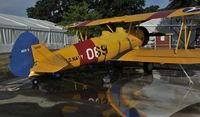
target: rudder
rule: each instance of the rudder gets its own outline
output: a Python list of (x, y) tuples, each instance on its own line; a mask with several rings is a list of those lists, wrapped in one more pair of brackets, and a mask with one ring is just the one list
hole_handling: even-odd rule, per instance
[(11, 55), (10, 58), (9, 68), (12, 73), (16, 76), (23, 77), (27, 77), (29, 74), (30, 70), (34, 64), (34, 60), (33, 58), (31, 46), (37, 44), (39, 44), (39, 41), (32, 33), (28, 32), (24, 32), (18, 37), (12, 49)]

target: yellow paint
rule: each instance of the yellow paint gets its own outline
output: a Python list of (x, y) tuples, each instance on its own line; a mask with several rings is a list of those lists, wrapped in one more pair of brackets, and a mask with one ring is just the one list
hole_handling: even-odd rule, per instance
[(66, 69), (64, 68), (68, 66), (68, 64), (63, 57), (64, 56), (58, 55), (57, 55), (48, 50), (44, 45), (40, 43), (41, 44), (33, 45), (32, 48), (32, 52), (34, 59), (35, 64), (34, 65), (31, 69), (30, 71), (34, 71), (36, 73), (32, 74), (29, 75), (32, 75), (40, 73), (54, 73), (61, 70)]
[[(118, 27), (115, 32), (107, 25), (111, 32), (103, 31), (101, 36), (91, 38), (90, 44), (86, 45), (84, 50), (80, 47), (78, 48), (83, 50), (78, 50), (74, 45), (52, 52), (47, 49), (44, 45), (40, 44), (33, 46), (32, 48), (35, 64), (30, 71), (34, 71), (36, 74), (30, 74), (30, 76), (46, 73), (54, 73), (60, 71), (74, 68), (78, 67), (82, 64), (87, 64), (104, 61), (111, 60), (124, 52), (132, 49), (133, 50), (123, 56), (118, 60), (125, 61), (147, 62), (166, 63), (189, 64), (193, 64), (200, 63), (199, 58), (199, 50), (187, 51), (187, 50), (191, 35), (191, 27), (187, 36), (186, 21), (185, 17), (188, 15), (200, 14), (200, 11), (192, 12), (183, 12), (184, 8), (175, 10), (170, 14), (166, 17), (184, 16), (184, 19), (182, 23), (175, 52), (172, 50), (164, 51), (160, 51), (160, 54), (156, 49), (155, 51), (149, 50), (147, 52), (140, 48), (143, 42), (144, 38), (144, 33), (138, 28), (135, 30), (131, 30), (131, 23), (130, 24), (128, 32), (125, 29)], [(157, 17), (153, 16), (163, 12), (162, 10), (158, 12), (148, 13), (117, 17), (101, 19), (89, 22), (84, 26), (91, 26), (110, 23), (124, 22), (142, 22), (142, 21), (160, 17), (163, 15)], [(180, 39), (183, 31), (183, 27), (185, 29), (184, 34), (184, 39), (185, 51), (179, 50), (180, 52), (178, 54), (179, 43), (180, 45)], [(84, 39), (82, 34), (80, 31), (79, 36), (84, 44)], [(41, 49), (33, 49), (38, 47), (36, 46), (41, 46)], [(75, 27), (79, 25), (70, 26), (70, 27)], [(82, 56), (86, 56), (87, 54), (87, 59)], [(156, 56), (159, 55), (164, 55), (166, 56)], [(106, 50), (108, 52), (103, 54)], [(79, 51), (82, 55), (79, 55)], [(85, 35), (85, 40), (87, 37)], [(147, 56), (150, 54), (152, 56)], [(75, 33), (78, 35), (78, 32)]]
[(184, 8), (178, 9), (168, 16), (168, 17), (172, 17), (183, 16), (188, 16), (193, 15), (200, 14), (200, 11), (194, 12), (183, 12), (183, 10), (187, 8), (191, 8), (192, 7), (188, 7)]
[(67, 66), (67, 69), (76, 68), (74, 67), (79, 67), (80, 65), (80, 60), (72, 61), (68, 61), (69, 58), (73, 58), (74, 57), (79, 56), (79, 55), (75, 47), (75, 46), (72, 45), (72, 46), (67, 47), (56, 51), (53, 53), (63, 56), (70, 64), (71, 65)]
[[(104, 46), (106, 46), (108, 50), (108, 51), (107, 55), (103, 56), (101, 56), (98, 58), (98, 62), (109, 60), (128, 49), (130, 49), (130, 44), (128, 39), (127, 36), (128, 35), (123, 28), (118, 27), (117, 29), (116, 27), (116, 32), (111, 33), (107, 31), (103, 31), (101, 36), (100, 37), (92, 38), (93, 43), (99, 47)], [(131, 37), (130, 40), (132, 40), (134, 48), (136, 46), (138, 46), (135, 44), (139, 44), (141, 43), (137, 43), (137, 41), (134, 41)], [(139, 41), (141, 41), (139, 38), (138, 41)], [(137, 38), (136, 36), (135, 39)]]
[[(182, 30), (184, 26), (183, 22), (180, 31), (176, 49), (174, 54), (174, 50), (161, 50), (139, 49), (142, 44), (144, 36), (144, 34), (140, 29), (132, 30), (129, 35), (124, 29), (120, 27), (116, 28), (116, 32), (111, 33), (107, 31), (103, 31), (101, 36), (97, 37), (91, 38), (92, 43), (94, 43), (95, 47), (96, 48), (91, 48), (94, 52), (98, 50), (101, 54), (98, 58), (98, 62), (107, 61), (107, 60), (111, 60), (118, 55), (123, 52), (130, 49), (134, 49), (132, 51), (127, 53), (120, 58), (119, 61), (124, 61), (147, 62), (165, 63), (186, 64), (193, 64), (200, 63), (200, 61), (199, 50), (179, 50), (179, 53), (177, 53), (179, 42), (180, 44), (180, 35), (182, 34)], [(30, 74), (30, 76), (37, 76), (41, 74), (48, 73), (53, 73), (64, 70), (75, 68), (80, 66), (80, 61), (81, 61), (83, 57), (82, 56), (84, 55), (79, 55), (77, 48), (73, 45), (53, 52), (49, 51), (43, 44), (38, 44), (33, 46), (32, 45), (32, 50), (35, 63), (34, 67), (29, 71), (33, 71), (36, 73), (34, 74)], [(106, 54), (102, 54), (103, 52), (104, 51), (100, 48), (107, 48), (107, 52)], [(189, 32), (188, 38), (190, 37), (190, 33)], [(189, 39), (185, 40), (189, 42)]]
[(130, 23), (129, 26), (128, 33), (128, 37), (131, 31), (132, 23)]
[(79, 31), (79, 33), (81, 41), (84, 41), (84, 39), (82, 34), (83, 33)]
[[(86, 56), (84, 55), (79, 55), (77, 48), (73, 45), (53, 52), (49, 51), (43, 44), (33, 45), (32, 48), (34, 59), (36, 64), (34, 66), (31, 70), (38, 74), (38, 73), (42, 74), (43, 73), (54, 73), (63, 70), (71, 69), (80, 66), (80, 61), (83, 60), (83, 56)], [(107, 31), (103, 31), (101, 36), (92, 38), (91, 39), (95, 46), (94, 48), (88, 48), (90, 49), (94, 52), (95, 56), (99, 54), (98, 52), (99, 50), (100, 54), (98, 57), (98, 62), (100, 62), (110, 60), (118, 55), (123, 52), (129, 49), (134, 48), (141, 46), (142, 42), (143, 35), (144, 35), (143, 32), (139, 31), (134, 31), (129, 34), (122, 28), (118, 27), (115, 32), (112, 33)], [(39, 46), (42, 47), (38, 49), (34, 49), (39, 47)], [(30, 74), (30, 76), (34, 76), (34, 74)], [(107, 54), (106, 52), (105, 50), (107, 50)], [(85, 50), (86, 55), (87, 55), (86, 51)]]
[(188, 49), (188, 47), (191, 37), (192, 27), (193, 21), (192, 19), (191, 23), (188, 36), (186, 44), (186, 49)]
[(78, 33), (79, 33), (77, 29), (76, 31), (76, 37), (78, 37)]
[(129, 40), (131, 44), (131, 48), (134, 49), (141, 46), (142, 44), (142, 38), (144, 38), (143, 32), (140, 30), (134, 30), (136, 31), (132, 31), (130, 35), (128, 35), (127, 39)]
[(34, 72), (35, 71), (30, 71), (29, 77), (35, 76), (39, 76), (41, 75)]
[(200, 50), (198, 49), (187, 50), (183, 49), (179, 49), (179, 51), (176, 55), (174, 52), (174, 50), (164, 49), (160, 50), (154, 49), (140, 49), (136, 50), (133, 50), (127, 53), (118, 60), (121, 61), (127, 61), (144, 62), (161, 63), (165, 63), (182, 64), (199, 64), (200, 62)]
[(87, 38), (87, 31), (86, 29), (85, 35), (85, 39), (83, 40), (87, 40), (88, 36)]
[(189, 42), (191, 37), (192, 27), (192, 21), (191, 24), (189, 31), (187, 36), (187, 29), (186, 20), (186, 16), (184, 16), (182, 21), (181, 28), (179, 34), (177, 43), (175, 51), (176, 55), (178, 52), (178, 48), (180, 44), (180, 39), (181, 37), (183, 29), (184, 31), (184, 47), (186, 51), (188, 48)]
[(184, 22), (184, 43), (185, 47), (184, 45), (185, 49), (186, 49), (187, 44), (186, 46), (187, 40), (187, 29), (186, 20), (186, 16), (183, 17), (184, 19), (183, 18)]
[[(182, 33), (182, 30), (184, 26), (183, 22), (180, 31), (176, 49), (174, 54), (174, 50), (161, 50), (139, 49), (142, 44), (144, 36), (143, 32), (139, 29), (131, 31), (129, 35), (124, 29), (120, 27), (116, 28), (116, 32), (111, 33), (107, 31), (103, 31), (101, 36), (92, 38), (91, 39), (95, 46), (95, 48), (90, 48), (95, 50), (96, 52), (98, 48), (101, 54), (98, 58), (98, 62), (100, 62), (110, 60), (126, 50), (133, 49), (131, 52), (129, 52), (123, 56), (118, 60), (122, 61), (126, 61), (145, 62), (167, 63), (184, 64), (195, 64), (200, 63), (200, 61), (199, 50), (179, 50), (179, 53), (177, 53), (178, 49), (178, 46), (180, 42), (180, 37)], [(30, 74), (30, 76), (38, 76), (38, 74), (49, 73), (54, 73), (63, 70), (71, 69), (80, 66), (80, 62), (82, 58), (82, 55), (79, 55), (77, 48), (73, 45), (53, 52), (49, 51), (43, 44), (39, 44), (32, 46), (32, 50), (35, 63), (35, 64), (31, 70), (35, 72), (35, 74)], [(103, 50), (100, 49), (102, 48), (107, 48), (107, 53), (103, 55)], [(186, 39), (186, 47), (189, 42), (189, 39)], [(188, 37), (188, 38), (192, 35), (189, 32)]]
[(179, 46), (180, 42), (180, 39), (181, 37), (184, 24), (184, 22), (182, 22), (181, 27), (179, 32), (178, 41), (177, 41), (175, 53), (179, 52), (178, 51)]
[(108, 25), (106, 25), (111, 32), (114, 32), (110, 26)]

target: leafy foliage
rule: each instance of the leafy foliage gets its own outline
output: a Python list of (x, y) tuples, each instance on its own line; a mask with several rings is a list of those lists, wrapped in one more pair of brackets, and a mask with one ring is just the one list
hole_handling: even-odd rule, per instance
[[(31, 7), (27, 9), (27, 13), (28, 17), (45, 20), (48, 20), (54, 22), (60, 22), (66, 19), (65, 17), (68, 16), (72, 16), (73, 18), (81, 18), (78, 20), (82, 21), (82, 19), (87, 20), (100, 18), (104, 18), (118, 16), (134, 14), (139, 13), (156, 11), (160, 7), (156, 6), (152, 6), (145, 8), (147, 9), (144, 8), (145, 4), (145, 0), (40, 0), (38, 1), (37, 1), (34, 7)], [(79, 15), (84, 15), (82, 14), (77, 14), (79, 13), (83, 13), (78, 11), (82, 10), (82, 9), (86, 11), (87, 8), (87, 13), (86, 17), (78, 16)], [(97, 14), (101, 14), (102, 15), (96, 17)], [(72, 10), (76, 10), (76, 12), (72, 12)], [(75, 19), (74, 22), (78, 21)], [(84, 7), (81, 6), (84, 5)]]
[(28, 17), (30, 17), (38, 19), (47, 20), (55, 22), (59, 22), (60, 21), (62, 17), (61, 14), (62, 14), (60, 10), (63, 9), (59, 6), (57, 6), (61, 4), (59, 2), (61, 1), (53, 0), (39, 0), (38, 2), (37, 0), (35, 7), (31, 7), (27, 9), (27, 13)]
[[(63, 19), (63, 20), (58, 24), (65, 25), (71, 24), (75, 22), (79, 22), (88, 20), (92, 20), (101, 18), (102, 16), (99, 12), (93, 9), (91, 9), (89, 8), (89, 4), (86, 2), (83, 2), (79, 3), (80, 4), (70, 6), (67, 12), (64, 12)], [(90, 37), (93, 36), (99, 35), (99, 33), (91, 33), (95, 31), (93, 30), (98, 30), (94, 32), (100, 32), (101, 28), (97, 26), (96, 26), (94, 27), (82, 28), (78, 30), (85, 33), (83, 34), (86, 35)], [(71, 29), (67, 31), (69, 32), (68, 33), (72, 35), (76, 34), (75, 33), (75, 30)]]
[(35, 5), (34, 7), (27, 8), (27, 16), (32, 18), (46, 20), (51, 21), (57, 23), (62, 21), (62, 17), (65, 10), (66, 12), (68, 8), (73, 4), (78, 4), (80, 0), (38, 0)]
[(143, 12), (143, 8), (145, 5), (145, 4), (144, 0), (98, 0), (100, 1), (96, 2), (96, 8), (102, 15), (103, 13), (103, 17), (110, 17), (126, 15), (134, 14)]
[(63, 18), (63, 22), (62, 20), (61, 24), (70, 24), (76, 22), (84, 21), (88, 20), (92, 20), (101, 18), (101, 14), (97, 11), (93, 9), (90, 9), (88, 3), (84, 2), (79, 3), (78, 5), (74, 5), (70, 6), (67, 12), (64, 12)]
[(168, 9), (173, 9), (185, 7), (196, 6), (200, 5), (200, 0), (172, 0), (170, 4), (165, 8)]
[[(145, 8), (145, 0), (39, 0), (34, 7), (31, 7), (27, 9), (27, 13), (28, 17), (30, 17), (38, 19), (47, 20), (58, 23), (62, 25), (67, 25), (76, 22), (91, 20), (95, 20), (95, 19), (112, 17), (119, 16), (134, 14), (148, 12), (157, 11), (159, 7), (159, 6), (156, 5)], [(83, 28), (80, 30), (86, 33), (87, 31), (87, 35), (91, 36), (98, 35), (99, 30), (102, 30), (102, 27), (100, 27), (94, 26), (96, 27)], [(116, 27), (116, 25), (124, 26), (128, 26), (124, 24), (117, 24), (111, 26)], [(75, 34), (75, 31), (71, 30), (68, 32), (71, 34)], [(91, 32), (95, 32), (94, 34), (90, 34)]]
[(154, 12), (158, 10), (159, 8), (159, 6), (155, 5), (153, 5), (145, 8), (145, 12)]

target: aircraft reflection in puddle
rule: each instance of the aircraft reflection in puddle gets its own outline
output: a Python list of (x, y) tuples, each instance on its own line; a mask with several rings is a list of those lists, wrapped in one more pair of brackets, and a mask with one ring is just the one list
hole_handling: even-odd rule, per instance
[(117, 82), (116, 82), (108, 92), (108, 99), (111, 104), (116, 111), (122, 116), (135, 117), (145, 116), (152, 117), (168, 117), (172, 115), (175, 117), (173, 114), (181, 110), (186, 107), (200, 102), (200, 81), (198, 77), (199, 76), (199, 71), (197, 71), (189, 72), (193, 81), (194, 81), (194, 85), (192, 86), (188, 86), (189, 82), (188, 80), (181, 71), (169, 71), (171, 70), (158, 71), (154, 70), (156, 71), (153, 71), (153, 76), (143, 76), (143, 78), (133, 79), (132, 80), (128, 79), (124, 79)]

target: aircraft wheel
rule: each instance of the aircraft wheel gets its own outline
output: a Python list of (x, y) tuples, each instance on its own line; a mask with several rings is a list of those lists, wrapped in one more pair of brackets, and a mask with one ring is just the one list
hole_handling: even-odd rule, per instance
[(32, 82), (33, 89), (38, 89), (39, 87), (39, 79), (33, 79)]

